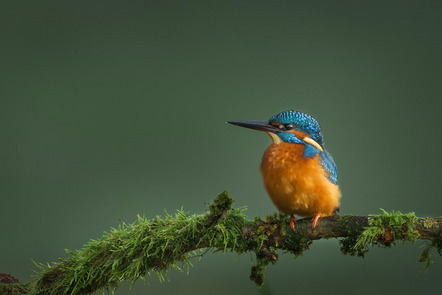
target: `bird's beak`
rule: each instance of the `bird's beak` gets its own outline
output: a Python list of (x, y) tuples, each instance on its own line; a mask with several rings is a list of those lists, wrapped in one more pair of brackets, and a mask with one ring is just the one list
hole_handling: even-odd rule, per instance
[(242, 121), (228, 121), (227, 123), (242, 127), (248, 128), (256, 130), (274, 133), (281, 131), (276, 127), (272, 125), (268, 124), (268, 122), (256, 121), (244, 120)]
[[(267, 122), (257, 121), (243, 120), (245, 121), (228, 121), (227, 123), (242, 127), (253, 129), (261, 131), (264, 131), (268, 133), (272, 139), (274, 143), (279, 143), (282, 141), (281, 140), (275, 133), (279, 132), (283, 132), (281, 130)], [(323, 148), (315, 141), (309, 137), (307, 135), (306, 137), (300, 138), (300, 139), (309, 144), (315, 147), (320, 151), (323, 152)]]

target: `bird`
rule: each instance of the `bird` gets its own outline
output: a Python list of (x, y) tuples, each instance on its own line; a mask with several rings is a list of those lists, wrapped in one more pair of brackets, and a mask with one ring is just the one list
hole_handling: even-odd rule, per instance
[(238, 126), (266, 132), (273, 141), (264, 152), (260, 167), (264, 186), (273, 203), (279, 211), (290, 216), (290, 228), (294, 230), (296, 219), (294, 215), (312, 218), (312, 229), (316, 227), (319, 218), (336, 214), (339, 210), (340, 206), (341, 192), (337, 182), (337, 167), (332, 156), (324, 147), (324, 141), (320, 125), (312, 116), (298, 111), (288, 110), (272, 116), (267, 122), (246, 120), (238, 121), (228, 121), (227, 123)]

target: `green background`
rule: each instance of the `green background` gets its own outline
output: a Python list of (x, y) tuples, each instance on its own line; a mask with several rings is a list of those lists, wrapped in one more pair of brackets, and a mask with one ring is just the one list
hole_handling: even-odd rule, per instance
[[(66, 255), (63, 249), (76, 249), (122, 221), (131, 222), (144, 211), (150, 219), (181, 207), (192, 213), (204, 213), (207, 205), (220, 191), (227, 190), (235, 198), (236, 206), (248, 206), (247, 216), (265, 216), (276, 211), (263, 187), (259, 170), (260, 159), (270, 140), (265, 134), (224, 124), (228, 120), (265, 119), (288, 108), (307, 112), (321, 122), (327, 148), (334, 157), (339, 169), (339, 181), (343, 194), (341, 214), (379, 214), (381, 209), (414, 212), (419, 216), (441, 216), (440, 187), (441, 173), (442, 19), (442, 1), (156, 1), (2, 1), (0, 8), (0, 84), (1, 175), (0, 192), (0, 272), (10, 273), (26, 282), (32, 278), (33, 261), (52, 262)], [(137, 283), (130, 294), (204, 294), (284, 294), (325, 292), (329, 294), (414, 294), (439, 290), (442, 262), (439, 257), (428, 273), (420, 272), (418, 260), (421, 242), (389, 249), (373, 248), (364, 259), (341, 255), (336, 240), (316, 241), (305, 255), (293, 261), (291, 255), (281, 255), (277, 264), (268, 268), (265, 287), (259, 291), (249, 279), (251, 256), (207, 254), (191, 268), (189, 276), (171, 269), (168, 282), (160, 284), (154, 275), (148, 278), (150, 285)], [(123, 286), (115, 294), (129, 294), (129, 286)]]

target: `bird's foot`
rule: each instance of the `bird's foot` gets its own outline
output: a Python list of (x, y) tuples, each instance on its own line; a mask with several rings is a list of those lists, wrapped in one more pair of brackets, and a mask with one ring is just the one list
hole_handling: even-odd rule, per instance
[(312, 220), (312, 228), (314, 229), (316, 226), (317, 222), (320, 217), (320, 216), (319, 212), (318, 214), (316, 214), (314, 218)]
[(293, 231), (294, 230), (294, 226), (296, 221), (296, 219), (292, 214), (290, 217), (290, 227)]

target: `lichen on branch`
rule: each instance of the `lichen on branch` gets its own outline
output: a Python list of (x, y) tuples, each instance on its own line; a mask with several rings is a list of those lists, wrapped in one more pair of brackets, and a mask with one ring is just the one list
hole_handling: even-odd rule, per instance
[[(312, 230), (310, 219), (303, 219), (296, 222), (295, 231), (290, 229), (288, 216), (280, 214), (269, 215), (264, 221), (258, 217), (253, 220), (248, 220), (243, 213), (246, 208), (232, 208), (233, 200), (226, 191), (217, 196), (205, 214), (195, 215), (179, 210), (173, 215), (167, 214), (163, 217), (158, 216), (153, 220), (149, 220), (144, 216), (138, 216), (137, 221), (130, 224), (123, 224), (105, 233), (100, 239), (92, 240), (81, 249), (74, 251), (67, 251), (68, 257), (59, 259), (58, 263), (47, 265), (36, 263), (40, 270), (40, 276), (37, 280), (26, 285), (17, 292), (9, 291), (4, 294), (92, 294), (101, 290), (113, 290), (126, 281), (132, 283), (139, 279), (145, 279), (147, 274), (155, 273), (162, 281), (170, 268), (181, 270), (190, 266), (192, 257), (196, 256), (201, 249), (224, 252), (231, 251), (240, 254), (252, 251), (256, 257), (256, 263), (252, 268), (250, 278), (260, 287), (265, 281), (264, 272), (269, 263), (276, 263), (279, 250), (290, 253), (296, 257), (301, 256), (314, 240), (325, 238), (341, 238), (341, 249), (344, 254), (363, 256), (372, 245), (391, 246), (399, 240), (404, 242), (422, 239), (430, 241), (419, 259), (427, 266), (432, 262), (430, 251), (433, 247), (441, 254), (442, 218), (418, 218), (412, 213), (386, 212), (382, 215), (358, 216), (332, 216), (320, 219), (316, 228)], [(8, 290), (5, 284), (0, 283), (0, 290)], [(19, 290), (17, 285), (14, 290)]]

